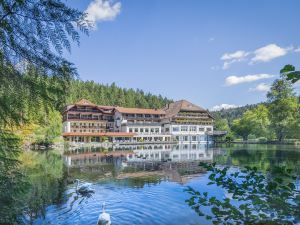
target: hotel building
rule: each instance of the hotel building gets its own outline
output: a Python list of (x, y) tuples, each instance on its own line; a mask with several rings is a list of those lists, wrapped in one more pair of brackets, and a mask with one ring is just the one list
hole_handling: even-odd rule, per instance
[(151, 109), (133, 108), (115, 107), (115, 132), (135, 133), (136, 134), (132, 141), (143, 142), (156, 142), (160, 141), (160, 142), (164, 141), (171, 142), (171, 134), (167, 133), (162, 133), (161, 122), (165, 115), (165, 111), (158, 109)]
[(92, 142), (101, 142), (107, 139), (126, 139), (128, 140), (135, 135), (132, 133), (114, 132), (114, 112), (115, 108), (108, 106), (98, 106), (85, 99), (83, 99), (73, 105), (68, 105), (64, 110), (62, 114), (63, 116), (63, 136), (66, 141), (73, 142), (87, 143)]
[(181, 100), (173, 103), (168, 104), (163, 110), (167, 113), (162, 121), (162, 127), (163, 131), (172, 135), (173, 139), (179, 142), (202, 142), (204, 143), (212, 141), (211, 136), (213, 132), (213, 124), (214, 120), (208, 111), (185, 100)]
[(73, 142), (101, 142), (105, 139), (115, 143), (152, 143), (163, 142), (167, 143), (176, 142), (182, 143), (186, 142), (199, 143), (206, 143), (211, 141), (210, 135), (213, 133), (213, 118), (208, 111), (185, 100), (183, 100), (168, 104), (164, 109), (153, 109), (131, 108), (108, 106), (100, 106), (83, 99), (78, 102), (65, 108), (63, 112), (63, 136), (66, 141)]

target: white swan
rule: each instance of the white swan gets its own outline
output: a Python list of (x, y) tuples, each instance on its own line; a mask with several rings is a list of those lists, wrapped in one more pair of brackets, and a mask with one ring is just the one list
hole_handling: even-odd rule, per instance
[(86, 194), (93, 193), (95, 192), (94, 189), (93, 190), (90, 186), (92, 185), (89, 183), (85, 183), (79, 186), (79, 181), (80, 183), (79, 179), (77, 179), (75, 180), (76, 184), (76, 192), (77, 192), (83, 195)]
[(99, 215), (97, 225), (111, 225), (111, 223), (110, 214), (106, 213), (105, 210), (105, 201), (102, 205), (102, 213)]

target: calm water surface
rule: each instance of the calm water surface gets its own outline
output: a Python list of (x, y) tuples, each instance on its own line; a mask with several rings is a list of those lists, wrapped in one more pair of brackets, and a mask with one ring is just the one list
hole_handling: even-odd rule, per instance
[[(190, 224), (211, 224), (198, 215), (184, 202), (189, 196), (184, 190), (188, 185), (200, 191), (207, 191), (212, 195), (220, 197), (224, 196), (224, 192), (219, 188), (212, 186), (207, 186), (209, 176), (198, 165), (200, 161), (210, 162), (239, 168), (248, 165), (257, 167), (262, 170), (272, 169), (275, 165), (286, 165), (292, 168), (300, 175), (300, 148), (295, 146), (255, 145), (242, 145), (211, 147), (200, 145), (183, 145), (177, 146), (163, 145), (155, 146), (128, 146), (111, 151), (100, 149), (77, 149), (69, 150), (63, 153), (54, 150), (42, 152), (25, 152), (22, 156), (22, 165), (30, 183), (29, 190), (24, 199), (26, 205), (22, 219), (26, 224), (96, 224), (98, 216), (101, 212), (101, 204), (106, 201), (106, 211), (111, 214), (112, 224), (171, 224), (175, 225)], [(96, 193), (89, 196), (78, 195), (75, 190), (74, 179), (79, 179), (83, 182), (90, 182)]]

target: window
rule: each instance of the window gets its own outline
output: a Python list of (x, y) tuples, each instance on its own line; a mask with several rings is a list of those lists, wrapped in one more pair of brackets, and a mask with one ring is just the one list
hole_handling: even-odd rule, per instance
[(167, 128), (166, 127), (165, 132), (169, 132), (170, 130), (171, 129)]
[(129, 128), (129, 132), (133, 132), (133, 129), (131, 128)]
[(203, 132), (204, 130), (203, 126), (202, 128), (201, 126), (199, 129), (200, 132)]
[(181, 131), (188, 131), (188, 126), (181, 126)]
[(156, 128), (155, 131), (155, 133), (159, 133), (159, 128)]
[(197, 129), (197, 127), (195, 126), (190, 126), (190, 131), (196, 131)]
[(144, 129), (142, 128), (140, 128), (140, 132), (143, 133), (144, 131)]
[(179, 127), (174, 127), (172, 128), (173, 132), (179, 132)]
[(205, 129), (208, 131), (212, 131), (213, 130), (209, 127)]
[(135, 128), (135, 132), (137, 133), (138, 132), (138, 128)]
[(149, 128), (145, 128), (145, 132), (148, 133), (149, 133)]
[(151, 128), (151, 133), (154, 133), (154, 128)]

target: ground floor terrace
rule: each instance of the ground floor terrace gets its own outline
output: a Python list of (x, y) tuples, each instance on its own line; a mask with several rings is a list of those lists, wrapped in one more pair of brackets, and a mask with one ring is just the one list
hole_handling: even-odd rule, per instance
[(64, 133), (63, 136), (65, 141), (73, 143), (97, 143), (108, 142), (121, 144), (138, 143), (169, 143), (174, 142), (170, 134), (139, 134), (124, 132), (108, 132), (104, 133)]
[(205, 134), (184, 134), (180, 135), (176, 134), (177, 135), (173, 135), (173, 139), (176, 141), (180, 143), (185, 143), (183, 142), (189, 143), (187, 142), (202, 143), (209, 143), (213, 142), (213, 137), (211, 135)]

